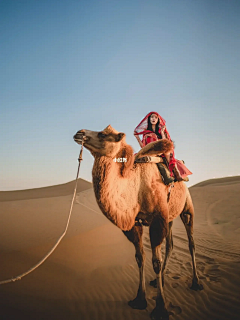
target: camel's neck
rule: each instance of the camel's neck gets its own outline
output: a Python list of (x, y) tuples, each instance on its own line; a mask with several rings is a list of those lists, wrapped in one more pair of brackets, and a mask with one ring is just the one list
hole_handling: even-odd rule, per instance
[(110, 188), (111, 189), (113, 183), (114, 177), (117, 173), (117, 170), (114, 170), (114, 167), (113, 160), (110, 158), (102, 156), (103, 157), (99, 157), (95, 158), (95, 160), (92, 172), (94, 189), (95, 193), (97, 199), (100, 198), (103, 191)]
[(120, 186), (126, 183), (127, 178), (120, 177), (120, 166), (112, 159), (111, 158), (102, 156), (103, 157), (96, 158), (94, 164), (92, 173), (93, 177), (93, 181), (94, 189), (97, 200), (100, 199), (107, 194), (112, 195), (114, 194), (116, 189), (119, 189)]
[[(129, 190), (129, 188), (132, 189), (131, 186), (132, 174), (125, 178), (120, 175), (121, 166), (116, 162), (112, 159), (107, 157), (101, 156), (103, 157), (96, 157), (95, 160), (92, 173), (93, 177), (93, 183), (96, 199), (100, 208), (104, 214), (110, 220), (116, 225), (123, 230), (128, 230), (132, 227), (135, 222), (135, 217), (134, 215), (136, 210), (133, 210), (132, 198), (136, 198), (137, 202), (137, 196), (135, 196), (136, 190)], [(131, 191), (133, 193), (130, 198)], [(136, 202), (135, 207), (136, 209)]]

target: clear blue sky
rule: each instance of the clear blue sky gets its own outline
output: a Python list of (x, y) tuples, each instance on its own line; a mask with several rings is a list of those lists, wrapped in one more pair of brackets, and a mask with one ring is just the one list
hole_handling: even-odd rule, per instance
[[(175, 153), (178, 159), (183, 159), (193, 174), (190, 178), (189, 186), (206, 179), (240, 174), (240, 150), (239, 145), (240, 129), (240, 64), (239, 60), (240, 46), (240, 2), (220, 0), (181, 1), (125, 0), (98, 1), (86, 0), (77, 1), (67, 0), (16, 1), (6, 0), (0, 3), (0, 134), (0, 190), (16, 190), (64, 183), (75, 179), (78, 162), (79, 147), (73, 140), (73, 136), (79, 129), (101, 130), (110, 124), (117, 130), (127, 133), (127, 141), (137, 152), (139, 147), (132, 130), (149, 111), (156, 111), (166, 119), (169, 132), (176, 145)], [(85, 148), (79, 177), (91, 181), (93, 158)]]

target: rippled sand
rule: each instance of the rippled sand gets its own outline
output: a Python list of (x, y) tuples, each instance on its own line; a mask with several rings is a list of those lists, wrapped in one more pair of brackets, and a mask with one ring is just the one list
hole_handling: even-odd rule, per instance
[[(111, 224), (102, 214), (97, 206), (91, 184), (80, 179), (72, 216), (67, 234), (56, 250), (46, 262), (31, 274), (16, 282), (0, 286), (0, 319), (28, 319), (50, 319), (98, 320), (124, 319), (139, 320), (148, 319), (155, 303), (156, 289), (148, 285), (149, 281), (155, 279), (151, 263), (151, 253), (147, 227), (144, 231), (144, 244), (146, 255), (146, 276), (148, 308), (142, 311), (132, 309), (127, 305), (127, 301), (135, 298), (138, 286), (138, 271), (134, 256), (134, 248), (118, 228)], [(195, 208), (194, 239), (195, 237), (197, 267), (204, 290), (197, 292), (190, 290), (192, 268), (185, 229), (179, 217), (174, 221), (173, 230), (174, 249), (166, 273), (164, 291), (171, 319), (218, 320), (228, 319), (239, 320), (240, 310), (239, 295), (240, 275), (240, 176), (206, 181), (190, 188)], [(0, 281), (22, 273), (34, 265), (50, 250), (65, 228), (74, 188), (74, 181), (63, 185), (20, 191), (0, 192), (0, 254), (1, 258)]]

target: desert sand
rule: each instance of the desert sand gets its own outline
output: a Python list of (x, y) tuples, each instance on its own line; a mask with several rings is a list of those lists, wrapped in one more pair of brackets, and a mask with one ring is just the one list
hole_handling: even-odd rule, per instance
[[(0, 286), (0, 320), (16, 319), (75, 320), (145, 320), (150, 319), (150, 313), (154, 307), (156, 293), (156, 289), (149, 286), (149, 281), (155, 279), (151, 261), (151, 252), (147, 227), (144, 231), (144, 244), (146, 255), (146, 281), (148, 306), (146, 310), (133, 310), (128, 306), (127, 301), (135, 298), (138, 286), (138, 270), (134, 255), (134, 248), (121, 231), (104, 217), (97, 205), (91, 183), (79, 179), (78, 188), (68, 232), (54, 253), (47, 259), (45, 263), (32, 273), (18, 281)], [(178, 319), (208, 320), (240, 319), (240, 176), (204, 181), (190, 188), (195, 208), (195, 216), (194, 235), (196, 247), (196, 258), (198, 271), (204, 290), (197, 292), (191, 290), (191, 261), (185, 229), (179, 217), (173, 223), (173, 237), (174, 247), (165, 279), (164, 291), (171, 320)], [(50, 250), (64, 230), (68, 217), (75, 181), (66, 184), (30, 190), (0, 192), (0, 254), (1, 258), (0, 281), (19, 275), (33, 266)]]

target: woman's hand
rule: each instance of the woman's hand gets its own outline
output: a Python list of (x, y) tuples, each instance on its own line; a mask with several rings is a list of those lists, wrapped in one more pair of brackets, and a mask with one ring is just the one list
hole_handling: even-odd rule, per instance
[(167, 138), (165, 134), (166, 125), (165, 127), (165, 125), (161, 127), (161, 131), (162, 139), (166, 139)]
[(161, 132), (164, 132), (166, 128), (166, 125), (165, 125), (161, 127)]

